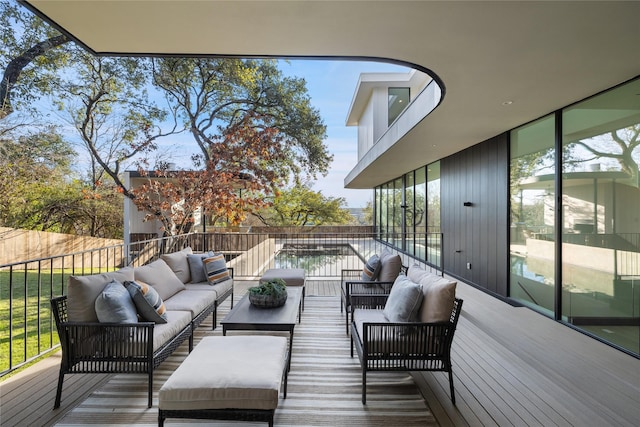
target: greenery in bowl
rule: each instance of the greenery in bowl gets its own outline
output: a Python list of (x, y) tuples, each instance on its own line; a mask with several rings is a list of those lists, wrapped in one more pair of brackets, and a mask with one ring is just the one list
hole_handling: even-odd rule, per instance
[(259, 286), (251, 287), (248, 290), (251, 295), (280, 296), (286, 293), (286, 283), (283, 279), (278, 278), (263, 282)]

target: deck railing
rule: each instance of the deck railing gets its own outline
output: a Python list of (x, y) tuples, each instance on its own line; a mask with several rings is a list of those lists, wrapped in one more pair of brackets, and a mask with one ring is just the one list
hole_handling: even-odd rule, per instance
[[(334, 227), (303, 232), (295, 229), (258, 229), (229, 232), (193, 233), (177, 236), (137, 241), (128, 245), (122, 244), (74, 253), (22, 261), (0, 266), (0, 377), (57, 348), (58, 338), (50, 307), (50, 298), (66, 293), (68, 277), (72, 275), (84, 275), (116, 270), (128, 265), (135, 266), (142, 265), (157, 259), (162, 255), (190, 246), (195, 252), (212, 251), (224, 253), (229, 267), (233, 267), (235, 280), (257, 280), (267, 268), (304, 268), (309, 278), (339, 280), (341, 269), (359, 269), (370, 256), (388, 247), (394, 252), (399, 252), (388, 243), (399, 241), (399, 237), (380, 240), (371, 227)], [(416, 262), (443, 271), (441, 252), (442, 235), (438, 232), (413, 236), (403, 235), (403, 239), (412, 243), (401, 253), (405, 264)]]

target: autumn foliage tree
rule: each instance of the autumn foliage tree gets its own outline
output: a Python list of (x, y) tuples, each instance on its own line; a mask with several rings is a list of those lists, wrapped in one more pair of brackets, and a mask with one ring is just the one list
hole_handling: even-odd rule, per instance
[(144, 184), (132, 190), (134, 204), (141, 210), (147, 211), (146, 220), (156, 219), (161, 222), (165, 232), (175, 235), (189, 231), (193, 222), (194, 213), (201, 208), (214, 225), (219, 219), (231, 225), (237, 225), (246, 218), (247, 212), (264, 207), (268, 203), (265, 195), (273, 193), (274, 183), (285, 181), (287, 171), (273, 166), (283, 161), (286, 155), (279, 131), (272, 127), (261, 128), (254, 126), (257, 120), (264, 122), (265, 118), (260, 118), (253, 114), (247, 114), (241, 122), (233, 124), (223, 131), (221, 139), (210, 145), (207, 158), (199, 155), (194, 156), (194, 170), (170, 171), (166, 165), (150, 174), (143, 168), (139, 169), (141, 173), (148, 178)]

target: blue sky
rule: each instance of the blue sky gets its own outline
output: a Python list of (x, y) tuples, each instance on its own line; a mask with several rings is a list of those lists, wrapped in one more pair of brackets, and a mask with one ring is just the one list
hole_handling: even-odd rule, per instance
[(327, 127), (327, 138), (325, 142), (329, 150), (334, 156), (334, 160), (326, 177), (320, 177), (313, 187), (316, 191), (320, 191), (326, 196), (345, 198), (348, 207), (356, 208), (363, 207), (372, 197), (372, 190), (353, 190), (344, 188), (344, 179), (357, 163), (357, 127), (349, 127), (345, 125), (347, 115), (360, 73), (365, 72), (408, 72), (407, 68), (385, 63), (349, 61), (296, 60), (289, 63), (281, 62), (280, 67), (285, 75), (293, 75), (305, 78), (313, 106), (318, 109)]

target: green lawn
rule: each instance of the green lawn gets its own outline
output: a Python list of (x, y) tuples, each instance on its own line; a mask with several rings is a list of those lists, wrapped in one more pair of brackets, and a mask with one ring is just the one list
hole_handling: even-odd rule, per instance
[[(14, 270), (12, 276), (8, 270), (0, 271), (0, 373), (4, 372), (58, 344), (59, 340), (50, 306), (50, 297), (62, 295), (66, 290), (68, 277), (73, 273), (71, 269), (55, 269), (38, 271), (32, 270)], [(90, 274), (100, 272), (99, 268), (92, 270), (85, 270), (82, 274)]]

